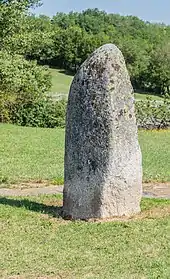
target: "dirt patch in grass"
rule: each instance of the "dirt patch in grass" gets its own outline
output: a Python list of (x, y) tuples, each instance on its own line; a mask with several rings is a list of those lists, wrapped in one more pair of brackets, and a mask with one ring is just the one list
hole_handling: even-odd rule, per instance
[(129, 216), (115, 217), (111, 218), (97, 219), (89, 219), (88, 222), (98, 222), (96, 223), (111, 222), (117, 221), (124, 222), (128, 222), (137, 220), (152, 219), (157, 219), (166, 217), (170, 216), (170, 205), (169, 205), (165, 207), (156, 207), (149, 210), (147, 210), (133, 216), (127, 217)]
[[(32, 183), (32, 182), (29, 184), (30, 183), (24, 184), (25, 183), (21, 184), (15, 185), (15, 188), (10, 189), (5, 187), (4, 188), (0, 188), (0, 195), (5, 196), (36, 196), (42, 194), (62, 194), (63, 190), (63, 186), (53, 185), (48, 185), (45, 183)], [(30, 185), (31, 187), (28, 186)]]
[(170, 198), (170, 182), (161, 183), (157, 182), (151, 182), (149, 183), (144, 183), (143, 186), (143, 192), (147, 194), (148, 193), (153, 194), (151, 195), (156, 197), (154, 198), (160, 198), (158, 197), (165, 198)]
[(169, 216), (170, 216), (170, 205), (162, 208), (159, 207), (153, 208), (149, 210), (143, 212), (135, 217), (135, 219), (147, 219), (162, 218)]
[(1, 186), (0, 189), (3, 188), (13, 189), (20, 190), (36, 188), (42, 188), (50, 186), (54, 186), (55, 185), (50, 182), (51, 181), (45, 180), (29, 180), (31, 181), (26, 181), (18, 183), (7, 184), (3, 183), (0, 186)]

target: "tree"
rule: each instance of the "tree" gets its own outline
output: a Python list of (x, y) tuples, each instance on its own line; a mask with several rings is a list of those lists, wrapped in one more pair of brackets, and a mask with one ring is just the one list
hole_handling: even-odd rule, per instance
[[(61, 13), (57, 13), (52, 19), (45, 16), (35, 16), (29, 14), (29, 8), (42, 3), (37, 0), (23, 0), (19, 1), (13, 0), (0, 1), (0, 50), (6, 50), (12, 54), (19, 54), (24, 55), (26, 59), (32, 60), (36, 59), (39, 64), (45, 64), (62, 67), (71, 70), (75, 72), (81, 63), (87, 58), (90, 53), (103, 44), (108, 43), (114, 43), (122, 50), (131, 78), (133, 84), (136, 89), (143, 88), (165, 92), (169, 90), (166, 79), (166, 73), (169, 66), (165, 61), (166, 70), (162, 68), (160, 59), (165, 60), (163, 53), (167, 52), (160, 46), (162, 41), (170, 42), (170, 27), (163, 24), (153, 24), (145, 22), (134, 16), (122, 16), (115, 14), (108, 14), (97, 9), (89, 9), (80, 13), (76, 12), (70, 12), (69, 14)], [(158, 76), (159, 78), (159, 83), (164, 84), (163, 86), (157, 83)], [(158, 75), (162, 72), (161, 76)]]
[(49, 73), (37, 65), (37, 62), (33, 61), (32, 62), (25, 59), (23, 55), (17, 55), (20, 54), (24, 54), (31, 41), (30, 33), (27, 26), (28, 13), (28, 9), (39, 3), (39, 0), (25, 0), (21, 1), (11, 0), (6, 1), (0, 1), (0, 113), (0, 121), (9, 121), (11, 108), (14, 103), (21, 106), (26, 103), (33, 103), (42, 98), (49, 90), (51, 85)]
[(2, 4), (7, 6), (8, 4), (8, 6), (13, 4), (17, 4), (19, 8), (20, 7), (22, 7), (20, 6), (27, 8), (25, 9), (33, 8), (33, 7), (42, 5), (42, 4), (41, 0), (19, 0), (21, 1), (15, 0), (0, 0), (0, 5)]
[(0, 109), (1, 113), (0, 117), (0, 121), (4, 121), (9, 120), (9, 115), (11, 108), (13, 104), (17, 105), (19, 104), (21, 105), (29, 103), (33, 103), (40, 99), (42, 99), (49, 90), (51, 86), (51, 81), (50, 76), (48, 71), (42, 67), (38, 66), (36, 62), (34, 61), (31, 62), (26, 60), (20, 55), (12, 55), (5, 51), (0, 51)]
[(170, 91), (170, 42), (165, 42), (163, 43), (157, 47), (155, 49), (152, 53), (149, 67), (148, 76), (148, 82), (151, 83), (152, 88), (158, 93), (164, 94), (168, 93), (169, 95)]
[(26, 45), (26, 37), (24, 37), (24, 33), (25, 34), (27, 29), (26, 20), (28, 13), (30, 7), (33, 7), (40, 4), (40, 0), (23, 0), (19, 1), (15, 0), (1, 0), (0, 3), (0, 49), (8, 49), (8, 51), (11, 51), (17, 53), (20, 49)]
[(27, 58), (32, 59), (30, 60), (35, 59), (42, 63), (50, 64), (50, 62), (55, 56), (54, 49), (54, 45), (55, 37), (59, 29), (59, 27), (54, 26), (52, 23), (50, 18), (42, 15), (38, 17), (32, 15), (27, 17), (26, 21), (27, 29), (25, 36), (27, 36), (27, 44), (24, 52)]
[(140, 39), (123, 38), (125, 40), (121, 41), (119, 46), (123, 53), (131, 78), (132, 83), (135, 88), (138, 89), (142, 87), (145, 87), (145, 82), (144, 74), (147, 70), (149, 64), (150, 54), (150, 50), (151, 52), (150, 46), (147, 42)]

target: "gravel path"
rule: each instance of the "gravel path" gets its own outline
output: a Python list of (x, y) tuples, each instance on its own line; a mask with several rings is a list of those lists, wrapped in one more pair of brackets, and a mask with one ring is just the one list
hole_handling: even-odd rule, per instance
[[(63, 192), (63, 186), (53, 186), (55, 185), (46, 186), (42, 184), (23, 183), (20, 185), (15, 185), (15, 188), (11, 189), (5, 188), (0, 188), (0, 196), (36, 196), (42, 194), (62, 194)], [(170, 182), (166, 182), (168, 183), (147, 183), (143, 184), (143, 195), (144, 197), (153, 198), (163, 198), (170, 199)]]
[(163, 198), (170, 199), (170, 182), (165, 182), (167, 183), (147, 183), (143, 184), (143, 195), (144, 197), (159, 198)]
[(62, 194), (63, 192), (63, 186), (48, 186), (44, 187), (40, 187), (30, 188), (13, 189), (1, 188), (0, 191), (0, 196), (37, 196), (41, 194)]

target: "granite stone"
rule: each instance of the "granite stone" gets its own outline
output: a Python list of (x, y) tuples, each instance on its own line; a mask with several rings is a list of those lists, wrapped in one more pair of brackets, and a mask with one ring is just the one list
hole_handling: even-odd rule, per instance
[(131, 215), (140, 212), (140, 204), (142, 193), (142, 158), (138, 140), (137, 128), (135, 115), (133, 90), (123, 56), (120, 50), (114, 44), (107, 44), (96, 50), (82, 65), (75, 76), (70, 89), (67, 111), (65, 149), (65, 178), (63, 196), (63, 216), (73, 219), (107, 218), (116, 216)]

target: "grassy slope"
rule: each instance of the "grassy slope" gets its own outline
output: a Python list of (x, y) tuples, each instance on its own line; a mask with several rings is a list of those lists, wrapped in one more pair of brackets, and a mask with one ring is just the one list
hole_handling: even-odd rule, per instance
[[(52, 75), (52, 87), (51, 92), (58, 93), (63, 93), (67, 95), (69, 91), (69, 90), (73, 77), (74, 76), (66, 74), (65, 75), (64, 70), (54, 69), (50, 69), (50, 71)], [(162, 100), (162, 98), (158, 96), (154, 95), (149, 95), (141, 93), (135, 93), (135, 99), (138, 100), (144, 100), (149, 96), (151, 99), (156, 100)]]
[(145, 100), (149, 97), (151, 100), (155, 100), (162, 101), (162, 98), (156, 95), (151, 94), (147, 93), (149, 94), (143, 93), (135, 93), (135, 99), (140, 101), (141, 100)]
[[(47, 179), (51, 180), (55, 179), (58, 184), (63, 183), (64, 139), (64, 129), (52, 129), (34, 128), (22, 127), (6, 124), (0, 124), (0, 180), (8, 180), (13, 182), (20, 180), (38, 180)], [(139, 131), (139, 136), (143, 157), (144, 181), (152, 180), (165, 181), (170, 181), (170, 130), (164, 130), (162, 131)]]
[(50, 69), (50, 70), (52, 77), (52, 87), (51, 91), (55, 93), (65, 93), (67, 95), (69, 91), (69, 88), (71, 84), (73, 77), (73, 76), (64, 74), (64, 71), (57, 69)]
[[(165, 279), (169, 278), (170, 271), (169, 260), (170, 251), (169, 240), (170, 219), (167, 213), (170, 212), (170, 201), (144, 199), (142, 203), (143, 210), (151, 209), (147, 212), (142, 212), (143, 218), (138, 218), (129, 222), (119, 222), (121, 221), (102, 223), (72, 222), (56, 218), (56, 210), (53, 206), (61, 206), (61, 196), (46, 196), (18, 198), (0, 198), (1, 233), (0, 234), (1, 243), (0, 256), (1, 261), (0, 278), (40, 278), (44, 278), (90, 279), (112, 278), (117, 279), (142, 279), (146, 278), (153, 279), (158, 278)], [(19, 275), (16, 277), (7, 277), (11, 275)], [(156, 209), (157, 215), (154, 212)]]

